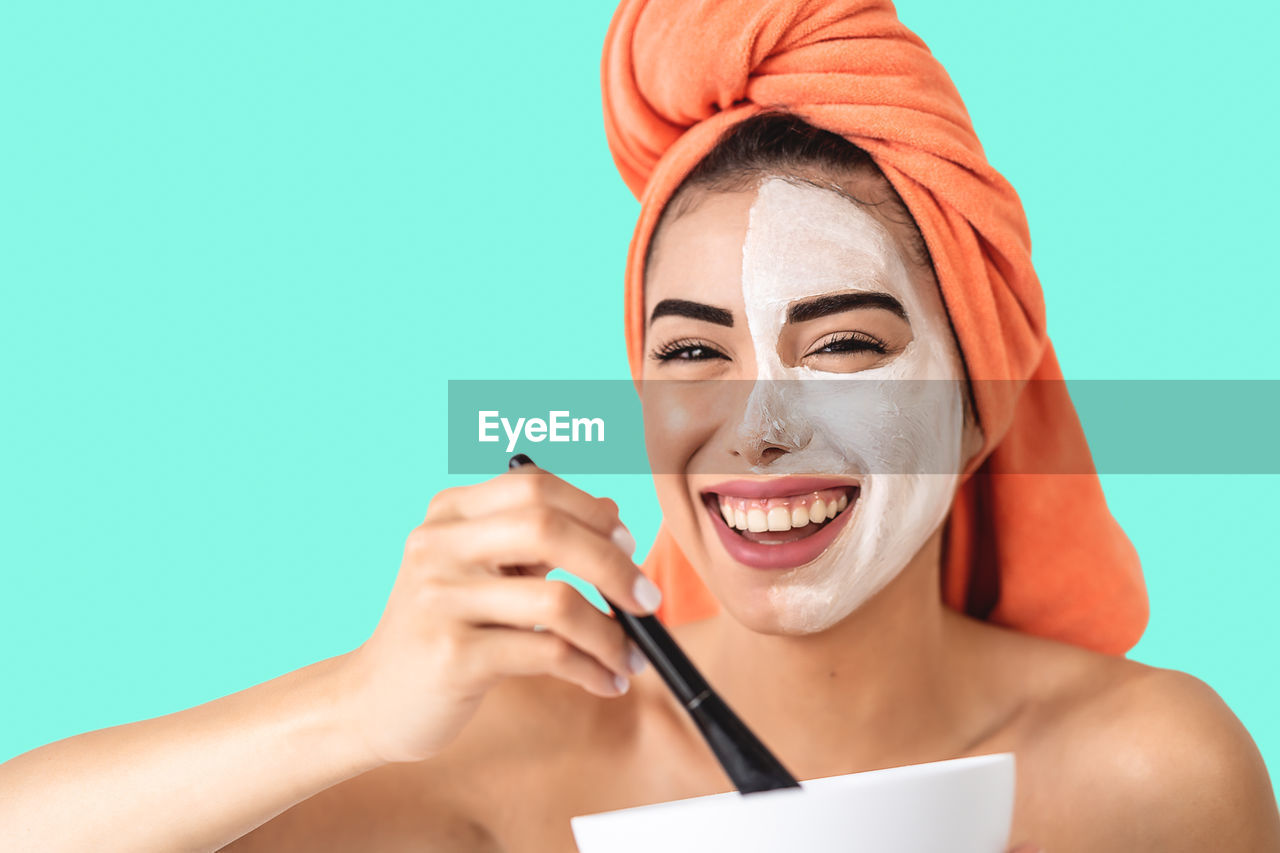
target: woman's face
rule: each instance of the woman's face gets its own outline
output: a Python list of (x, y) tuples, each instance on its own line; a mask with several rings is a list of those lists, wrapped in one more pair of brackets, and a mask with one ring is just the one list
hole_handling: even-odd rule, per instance
[[(642, 393), (647, 444), (663, 515), (677, 541), (725, 608), (750, 628), (769, 633), (813, 633), (833, 626), (892, 580), (917, 553), (948, 513), (961, 469), (964, 383), (962, 365), (932, 273), (907, 255), (911, 227), (885, 217), (882, 206), (862, 207), (841, 190), (772, 176), (748, 192), (700, 192), (691, 210), (663, 224), (652, 251), (646, 281), (646, 329)], [(860, 199), (882, 199), (889, 190), (875, 175), (849, 182)]]

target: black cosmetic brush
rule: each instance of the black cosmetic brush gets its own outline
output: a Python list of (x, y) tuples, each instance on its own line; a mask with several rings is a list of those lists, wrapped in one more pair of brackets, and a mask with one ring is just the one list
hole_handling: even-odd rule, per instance
[[(744, 794), (783, 788), (801, 787), (796, 780), (710, 686), (654, 615), (637, 616), (622, 609), (605, 598), (626, 633), (642, 651), (695, 722), (711, 749), (738, 791)], [(526, 454), (517, 454), (508, 461), (511, 469), (535, 464)]]

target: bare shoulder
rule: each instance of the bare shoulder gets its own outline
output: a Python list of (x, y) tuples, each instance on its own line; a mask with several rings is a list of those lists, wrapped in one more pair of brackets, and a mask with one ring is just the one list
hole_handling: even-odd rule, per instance
[(1255, 743), (1237, 717), (1213, 689), (1193, 675), (1073, 649), (1076, 678), (1065, 681), (1052, 722), (1044, 727), (1044, 743), (1061, 780), (1055, 788), (1060, 804), (1054, 811), (1057, 845), (1045, 840), (1046, 847), (1099, 851), (1280, 851), (1280, 819), (1267, 770)]

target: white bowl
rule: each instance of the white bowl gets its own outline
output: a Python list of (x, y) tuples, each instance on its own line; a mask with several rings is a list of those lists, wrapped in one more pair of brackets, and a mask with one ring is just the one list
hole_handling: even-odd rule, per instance
[(580, 853), (805, 853), (1005, 853), (1008, 846), (1014, 798), (1015, 765), (1013, 753), (999, 753), (802, 781), (802, 789), (785, 789), (745, 795), (731, 792), (575, 817), (570, 822)]

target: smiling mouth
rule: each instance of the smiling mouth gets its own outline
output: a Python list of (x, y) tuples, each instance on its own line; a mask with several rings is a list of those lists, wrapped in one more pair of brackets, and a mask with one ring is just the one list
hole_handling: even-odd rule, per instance
[(720, 517), (734, 534), (750, 542), (760, 545), (782, 545), (810, 537), (818, 533), (839, 516), (851, 510), (856, 503), (859, 492), (859, 486), (841, 486), (791, 495), (766, 498), (751, 498), (708, 492), (702, 495), (709, 512)]

